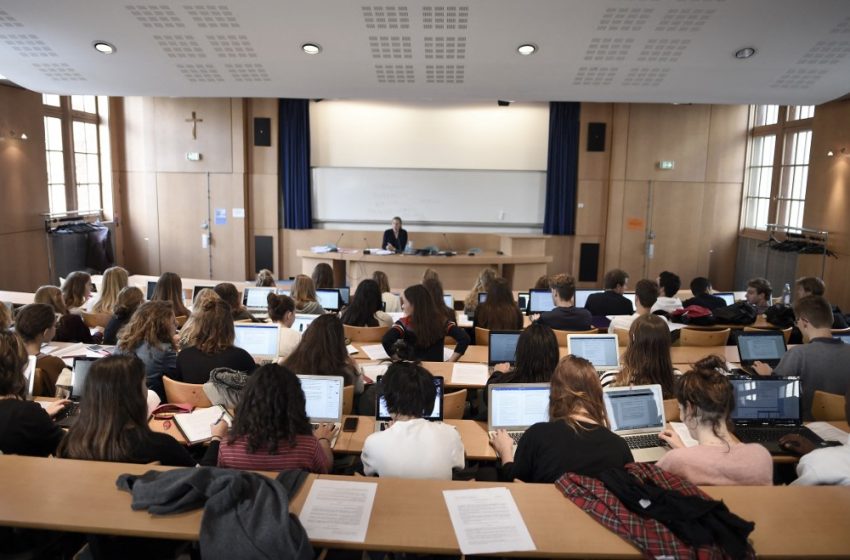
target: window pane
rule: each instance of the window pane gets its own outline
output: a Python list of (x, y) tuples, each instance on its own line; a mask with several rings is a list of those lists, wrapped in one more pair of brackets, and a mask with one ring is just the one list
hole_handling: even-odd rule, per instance
[(815, 105), (801, 105), (799, 106), (789, 106), (788, 109), (787, 118), (789, 121), (798, 120), (814, 117)]
[(99, 167), (98, 156), (95, 154), (88, 154), (86, 157), (87, 161), (87, 165), (88, 173), (86, 181), (88, 183), (99, 183), (100, 181)]
[(75, 155), (75, 166), (76, 180), (75, 182), (79, 185), (87, 182), (88, 176), (87, 162), (86, 155), (77, 153)]
[(43, 104), (56, 107), (60, 107), (60, 96), (51, 94), (43, 94)]
[(61, 119), (53, 117), (45, 117), (45, 136), (46, 146), (48, 150), (62, 150), (62, 138)]
[(754, 126), (756, 127), (775, 124), (778, 122), (779, 106), (777, 105), (755, 105)]
[(63, 184), (50, 185), (48, 190), (50, 211), (54, 213), (60, 212), (64, 212), (67, 210), (65, 192), (65, 185)]
[(72, 110), (90, 113), (96, 113), (96, 96), (90, 95), (71, 95), (71, 106)]
[(767, 136), (758, 136), (753, 138), (752, 158), (751, 165), (756, 166), (773, 166), (775, 143), (776, 138), (775, 135), (769, 135)]
[(61, 151), (51, 151), (47, 153), (48, 171), (48, 183), (54, 184), (61, 183), (64, 187), (65, 181), (64, 157)]

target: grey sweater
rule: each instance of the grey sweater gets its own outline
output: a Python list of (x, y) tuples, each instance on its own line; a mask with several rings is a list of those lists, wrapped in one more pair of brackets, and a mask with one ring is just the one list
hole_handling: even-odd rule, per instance
[(850, 382), (850, 345), (831, 338), (814, 338), (807, 344), (796, 346), (787, 351), (773, 373), (780, 376), (799, 376), (801, 380), (801, 403), (803, 420), (813, 420), (811, 411), (813, 395), (816, 390), (835, 394), (844, 395)]

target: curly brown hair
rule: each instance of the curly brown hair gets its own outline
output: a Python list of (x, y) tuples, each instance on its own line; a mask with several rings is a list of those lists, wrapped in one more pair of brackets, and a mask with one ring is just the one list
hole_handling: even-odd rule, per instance
[(232, 346), (235, 340), (235, 328), (230, 306), (220, 298), (205, 303), (201, 309), (202, 313), (195, 324), (195, 331), (192, 345), (204, 352), (210, 354), (217, 354)]
[(119, 331), (117, 344), (118, 348), (125, 352), (132, 352), (140, 345), (146, 342), (150, 345), (157, 346), (162, 343), (172, 343), (172, 337), (175, 331), (175, 316), (170, 303), (163, 301), (151, 301), (142, 304), (132, 316), (128, 323)]

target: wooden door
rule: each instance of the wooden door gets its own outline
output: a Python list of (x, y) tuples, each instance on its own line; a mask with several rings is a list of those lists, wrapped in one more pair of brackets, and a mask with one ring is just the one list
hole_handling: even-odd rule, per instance
[(157, 178), (157, 200), (159, 223), (160, 266), (162, 272), (176, 272), (180, 277), (210, 279), (210, 261), (211, 255), (209, 245), (203, 246), (202, 234), (209, 234), (210, 214), (207, 174), (171, 173), (158, 173)]

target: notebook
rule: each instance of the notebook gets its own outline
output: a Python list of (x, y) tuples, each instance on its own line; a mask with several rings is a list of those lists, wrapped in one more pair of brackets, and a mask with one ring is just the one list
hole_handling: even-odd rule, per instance
[(529, 300), (528, 313), (533, 314), (551, 311), (555, 306), (551, 290), (547, 289), (533, 289), (529, 291)]
[(735, 298), (733, 292), (717, 292), (710, 295), (722, 298), (727, 306), (735, 304)]
[(548, 421), (550, 387), (549, 383), (509, 383), (507, 384), (492, 384), (487, 387), (488, 393), (488, 430), (491, 434), (499, 429), (505, 429), (514, 441), (515, 445), (530, 426), (536, 423)]
[(778, 331), (765, 331), (763, 332), (742, 332), (738, 335), (737, 344), (742, 369), (751, 374), (756, 374), (752, 369), (752, 364), (756, 361), (764, 362), (772, 368), (776, 367), (784, 354), (786, 350), (784, 335)]
[(314, 320), (320, 315), (316, 314), (300, 314), (296, 313), (295, 319), (291, 328), (297, 332), (303, 334), (312, 322)]
[[(383, 387), (381, 381), (384, 376), (379, 376), (376, 381), (376, 400), (377, 402), (376, 407), (375, 432), (386, 430), (392, 420), (383, 395)], [(436, 389), (436, 393), (433, 410), (429, 416), (423, 416), (426, 420), (433, 421), (443, 421), (444, 378), (440, 376), (433, 376), (433, 381)]]
[(589, 289), (577, 289), (575, 292), (575, 307), (580, 308), (584, 308), (586, 304), (588, 297), (593, 294), (598, 293), (603, 293), (603, 290)]
[(333, 312), (337, 311), (341, 308), (340, 301), (340, 293), (338, 289), (317, 289), (316, 291), (318, 303), (327, 311), (331, 311)]
[(320, 423), (331, 423), (335, 425), (336, 431), (331, 443), (331, 448), (335, 444), (341, 423), (343, 408), (343, 396), (344, 378), (340, 376), (308, 375), (297, 375), (305, 396), (307, 415), (314, 428)]
[(277, 292), (275, 287), (246, 287), (243, 293), (243, 305), (251, 312), (259, 311), (260, 312), (265, 312), (268, 308), (268, 294)]
[(234, 345), (247, 351), (254, 359), (257, 363), (268, 362), (278, 359), (279, 330), (280, 326), (277, 324), (255, 323), (235, 323), (234, 327), (236, 335)]
[(519, 292), (517, 297), (517, 301), (520, 311), (524, 313), (527, 312), (529, 301), (529, 292)]
[(449, 294), (444, 294), (443, 297), (444, 302), (445, 306), (450, 307), (448, 308), (454, 309), (454, 299), (453, 295)]
[(590, 361), (598, 372), (620, 369), (620, 357), (617, 336), (612, 334), (601, 334), (591, 335), (571, 334), (567, 336), (569, 352), (574, 355), (581, 357)]
[(56, 424), (62, 427), (69, 428), (75, 423), (79, 415), (80, 402), (85, 393), (85, 386), (89, 370), (92, 364), (99, 358), (83, 357), (74, 357), (73, 361), (71, 378), (72, 382), (70, 399), (71, 403), (59, 414), (55, 418)]
[(491, 366), (501, 363), (507, 363), (513, 366), (516, 361), (516, 350), (521, 331), (490, 331), (488, 345), (488, 364)]
[(636, 462), (654, 462), (661, 458), (666, 451), (660, 444), (658, 435), (665, 427), (665, 418), (661, 385), (656, 385), (604, 388), (603, 398), (611, 430), (625, 439)]
[(189, 444), (195, 444), (209, 440), (212, 436), (211, 426), (221, 419), (226, 422), (229, 426), (232, 425), (232, 418), (228, 412), (220, 405), (214, 405), (208, 408), (197, 408), (189, 413), (174, 414), (174, 418), (175, 424), (184, 436)]

